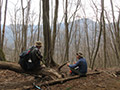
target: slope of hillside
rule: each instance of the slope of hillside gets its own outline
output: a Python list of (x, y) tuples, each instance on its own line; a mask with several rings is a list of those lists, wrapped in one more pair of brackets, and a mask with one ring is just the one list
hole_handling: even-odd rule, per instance
[[(119, 71), (120, 69), (119, 67), (119, 69), (115, 68), (111, 68), (109, 69), (102, 70), (101, 69), (102, 73), (88, 76), (86, 77), (81, 77), (81, 78), (68, 81), (62, 84), (58, 84), (50, 86), (41, 86), (42, 90), (120, 90), (120, 75), (117, 74), (116, 76), (115, 71)], [(8, 90), (6, 89), (13, 90), (40, 90), (38, 89), (34, 87), (33, 87), (32, 83), (37, 82), (39, 83), (37, 83), (38, 87), (40, 85), (39, 80), (41, 79), (37, 79), (32, 76), (24, 74), (19, 74), (15, 72), (7, 70), (0, 70), (0, 90)]]

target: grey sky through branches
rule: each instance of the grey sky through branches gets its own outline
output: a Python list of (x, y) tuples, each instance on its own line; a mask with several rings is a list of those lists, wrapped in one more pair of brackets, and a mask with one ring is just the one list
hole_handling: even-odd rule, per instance
[[(78, 12), (77, 10), (76, 19), (85, 18), (83, 17), (89, 18), (93, 20), (95, 20), (95, 12), (94, 14), (95, 7), (92, 2), (93, 1), (96, 5), (98, 9), (98, 11), (99, 13), (101, 9), (100, 4), (100, 0), (78, 0), (82, 2), (81, 3)], [(21, 11), (20, 7), (21, 3), (20, 0), (8, 0), (8, 5), (7, 20), (6, 25), (7, 23), (7, 25), (11, 23), (10, 18), (14, 16), (14, 13), (15, 9), (19, 11), (17, 13), (17, 17), (20, 18)], [(38, 20), (39, 8), (39, 0), (30, 0), (32, 1), (31, 6), (31, 16), (34, 12), (35, 18), (34, 16), (35, 20), (35, 24), (37, 24)], [(76, 6), (77, 0), (68, 0), (68, 17), (70, 18), (73, 13), (74, 13)], [(59, 9), (58, 18), (58, 22), (61, 22), (62, 18), (64, 14), (64, 8), (63, 4), (64, 6), (63, 0), (59, 0)], [(113, 0), (114, 9), (115, 13), (114, 11), (115, 15), (115, 19), (117, 20), (118, 15), (118, 11), (120, 10), (119, 6), (120, 8), (120, 0)], [(112, 20), (112, 16), (111, 9), (110, 0), (105, 0), (105, 9), (109, 14), (110, 19), (111, 17), (111, 22)], [(50, 0), (50, 4), (54, 4), (53, 5), (53, 7), (51, 7), (52, 5), (50, 5), (50, 20), (52, 20), (52, 17), (54, 16), (51, 16), (53, 12), (54, 14), (54, 5), (55, 1), (53, 0), (52, 1), (52, 3), (51, 0)], [(2, 13), (2, 19), (4, 16), (3, 17), (4, 10), (4, 6), (5, 0), (3, 0)], [(28, 0), (24, 0), (24, 8), (26, 5), (26, 1)], [(94, 11), (93, 9), (94, 7)], [(19, 8), (20, 10), (18, 10)], [(84, 14), (85, 13), (87, 14)], [(3, 22), (3, 19), (2, 20)]]

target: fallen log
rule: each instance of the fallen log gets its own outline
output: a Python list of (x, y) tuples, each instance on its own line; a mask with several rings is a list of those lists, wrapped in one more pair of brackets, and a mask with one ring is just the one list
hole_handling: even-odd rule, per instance
[(41, 68), (31, 72), (27, 72), (22, 69), (19, 64), (11, 62), (8, 62), (0, 61), (0, 69), (6, 69), (14, 71), (18, 73), (24, 73), (31, 74), (32, 76), (32, 74), (36, 75), (40, 75), (49, 76), (53, 79), (60, 78), (62, 77), (61, 74), (60, 74), (55, 70), (54, 69), (45, 67), (46, 68)]
[[(53, 80), (44, 82), (45, 83), (38, 84), (40, 87), (43, 86), (49, 85), (48, 86), (57, 84), (61, 84), (67, 81), (69, 81), (75, 79), (82, 78), (78, 75), (74, 76), (72, 76), (60, 79)], [(102, 72), (91, 72), (93, 73), (88, 73), (87, 76), (91, 75), (100, 74)]]
[(15, 89), (18, 88), (31, 87), (32, 87), (33, 80), (28, 80), (30, 81), (18, 82), (12, 82), (0, 83), (0, 90), (9, 90), (7, 89), (14, 90), (14, 89), (17, 90), (24, 90), (22, 89)]
[(18, 73), (24, 73), (25, 71), (21, 68), (19, 64), (11, 62), (0, 61), (0, 69), (6, 69), (14, 71)]

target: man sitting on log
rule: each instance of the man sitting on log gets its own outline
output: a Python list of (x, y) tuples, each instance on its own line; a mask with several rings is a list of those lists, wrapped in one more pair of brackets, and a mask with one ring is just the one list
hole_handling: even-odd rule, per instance
[(67, 64), (70, 69), (70, 75), (73, 75), (71, 76), (75, 75), (86, 76), (87, 70), (87, 63), (85, 58), (83, 58), (83, 54), (81, 52), (77, 52), (79, 53), (76, 53), (76, 57), (78, 60), (75, 64), (71, 65), (69, 63)]
[(19, 63), (23, 70), (27, 71), (31, 71), (37, 69), (35, 68), (40, 68), (40, 61), (42, 61), (42, 56), (40, 51), (39, 50), (42, 46), (42, 45), (41, 41), (36, 41), (35, 44), (35, 46), (33, 46), (29, 49), (25, 51), (24, 51), (20, 54), (20, 58)]

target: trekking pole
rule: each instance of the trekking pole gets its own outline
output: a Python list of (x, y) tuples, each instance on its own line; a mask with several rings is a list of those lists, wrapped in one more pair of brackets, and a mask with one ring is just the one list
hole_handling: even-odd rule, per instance
[(33, 83), (33, 86), (38, 89), (41, 90), (43, 90), (38, 86), (34, 84), (36, 83)]

